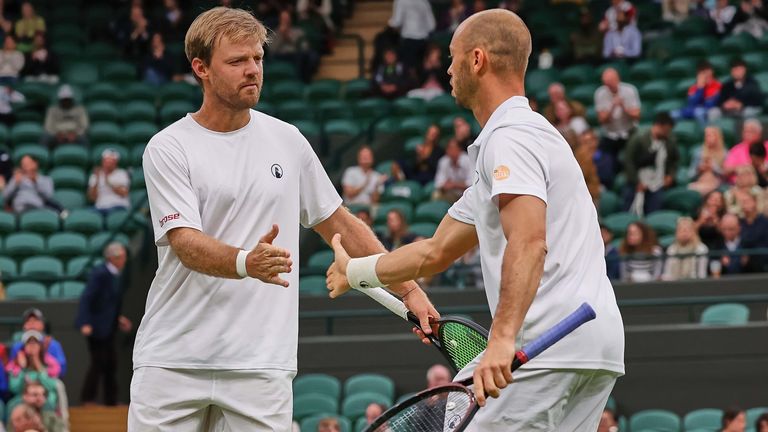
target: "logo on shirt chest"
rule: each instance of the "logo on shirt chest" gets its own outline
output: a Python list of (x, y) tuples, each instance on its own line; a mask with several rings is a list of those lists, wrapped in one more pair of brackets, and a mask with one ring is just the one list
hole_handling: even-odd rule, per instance
[(276, 178), (279, 179), (283, 177), (284, 173), (283, 168), (278, 164), (273, 164), (270, 169), (271, 174)]

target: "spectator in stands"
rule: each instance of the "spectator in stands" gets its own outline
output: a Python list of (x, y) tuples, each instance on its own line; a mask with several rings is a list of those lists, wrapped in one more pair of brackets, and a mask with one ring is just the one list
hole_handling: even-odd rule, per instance
[(699, 236), (704, 244), (711, 250), (716, 249), (718, 244), (722, 242), (722, 236), (720, 232), (720, 225), (721, 219), (726, 213), (724, 196), (722, 192), (718, 190), (714, 190), (704, 197), (702, 206), (699, 210), (697, 218), (695, 223)]
[(373, 46), (374, 51), (371, 59), (370, 68), (371, 71), (377, 71), (383, 62), (384, 53), (386, 49), (396, 47), (399, 45), (400, 37), (397, 31), (388, 26), (387, 26), (374, 37)]
[(386, 222), (387, 230), (380, 239), (385, 248), (389, 251), (392, 251), (400, 247), (411, 243), (419, 239), (419, 237), (409, 231), (409, 227), (404, 214), (399, 209), (392, 209), (387, 212)]
[(344, 172), (342, 179), (342, 185), (344, 202), (348, 205), (355, 204), (360, 204), (369, 205), (377, 203), (387, 177), (378, 172), (373, 169), (374, 163), (374, 157), (372, 149), (368, 146), (364, 146), (358, 150), (357, 157), (357, 165), (347, 168)]
[(402, 160), (398, 162), (406, 178), (419, 183), (423, 186), (435, 179), (438, 163), (444, 153), (443, 149), (439, 146), (440, 130), (439, 125), (433, 124), (428, 127), (423, 141), (415, 147), (415, 158), (407, 160)]
[(17, 103), (24, 102), (26, 99), (23, 94), (9, 86), (4, 85), (0, 85), (0, 122), (11, 128), (15, 122), (15, 114), (13, 110), (13, 103)]
[(7, 15), (5, 9), (5, 4), (4, 0), (0, 0), (0, 36), (4, 38), (6, 34), (7, 35), (13, 33), (13, 24), (12, 20), (7, 18)]
[(640, 117), (641, 107), (640, 101), (636, 87), (630, 84), (621, 82), (619, 74), (616, 69), (608, 67), (602, 73), (603, 85), (596, 90), (594, 100), (599, 122), (602, 127), (602, 131), (600, 143), (600, 149), (605, 155), (617, 161), (618, 153), (623, 150), (630, 136), (633, 132)]
[(10, 414), (9, 419), (9, 423), (12, 427), (14, 431), (33, 432), (47, 432), (40, 416), (34, 408), (24, 403), (21, 403), (15, 407)]
[(549, 103), (544, 108), (543, 115), (550, 123), (555, 124), (557, 123), (556, 108), (557, 104), (564, 101), (571, 109), (573, 116), (582, 117), (586, 114), (586, 110), (583, 104), (575, 100), (567, 98), (565, 88), (560, 82), (556, 82), (549, 85), (547, 90), (549, 98)]
[(368, 226), (373, 229), (374, 225), (374, 222), (369, 209), (365, 207), (363, 208), (357, 209), (355, 212), (355, 216), (361, 220)]
[(393, 14), (388, 23), (390, 27), (399, 31), (400, 37), (400, 43), (399, 56), (406, 71), (418, 68), (419, 62), (423, 59), (430, 33), (436, 29), (436, 23), (432, 8), (428, 0), (395, 0), (393, 6)]
[(718, 101), (718, 105), (710, 109), (708, 113), (709, 121), (715, 121), (724, 115), (731, 117), (753, 117), (759, 114), (762, 110), (763, 95), (759, 84), (752, 76), (747, 74), (747, 65), (742, 59), (736, 59), (731, 64), (731, 78), (722, 85)]
[(714, 27), (715, 34), (720, 37), (724, 37), (732, 31), (734, 25), (733, 20), (736, 14), (737, 10), (735, 6), (729, 4), (729, 0), (716, 0), (715, 7), (710, 10), (709, 15)]
[(472, 133), (471, 125), (469, 123), (464, 117), (460, 116), (456, 116), (453, 121), (453, 126), (454, 132), (453, 137), (456, 139), (462, 150), (466, 151), (469, 146), (474, 142), (474, 137)]
[(618, 432), (619, 430), (616, 415), (613, 411), (606, 407), (603, 411), (598, 427), (597, 432)]
[[(768, 218), (759, 212), (757, 206), (757, 201), (753, 195), (745, 195), (740, 198), (740, 205), (743, 216), (740, 222), (744, 248), (768, 248)], [(749, 262), (751, 271), (763, 271), (763, 264), (767, 260), (761, 256), (751, 256)]]
[(746, 427), (746, 412), (740, 408), (734, 407), (728, 409), (723, 412), (722, 421), (722, 427), (721, 432), (744, 432)]
[(570, 105), (565, 100), (560, 100), (555, 105), (555, 121), (553, 124), (566, 140), (573, 150), (577, 145), (578, 137), (587, 130), (589, 129), (589, 125), (584, 117), (576, 115), (573, 112)]
[(754, 428), (755, 432), (768, 432), (768, 412), (761, 414), (756, 420)]
[(3, 191), (3, 196), (6, 204), (9, 204), (15, 213), (19, 214), (31, 209), (50, 208), (60, 212), (63, 208), (53, 199), (54, 189), (54, 185), (51, 178), (39, 173), (39, 167), (37, 161), (29, 155), (26, 155), (21, 158), (19, 168), (16, 169), (12, 178)]
[(440, 23), (439, 28), (448, 32), (449, 33), (453, 33), (461, 22), (468, 18), (471, 14), (464, 0), (452, 0), (449, 8), (445, 11)]
[(667, 249), (667, 258), (665, 264), (663, 276), (663, 280), (698, 279), (706, 278), (708, 260), (707, 255), (709, 251), (707, 247), (701, 240), (696, 232), (695, 222), (689, 217), (682, 217), (678, 219), (675, 234), (675, 240)]
[(763, 142), (766, 150), (768, 150), (768, 141), (762, 142), (762, 125), (758, 119), (746, 119), (742, 127), (742, 141), (734, 146), (728, 152), (724, 164), (724, 174), (732, 184), (735, 179), (734, 175), (738, 166), (751, 165), (750, 148), (752, 144)]
[(691, 0), (662, 0), (662, 20), (678, 24), (684, 21), (688, 18), (690, 12)]
[(455, 138), (451, 138), (448, 142), (445, 151), (445, 155), (440, 158), (435, 177), (435, 191), (433, 199), (438, 200), (443, 200), (452, 203), (458, 200), (462, 195), (467, 187), (471, 185), (474, 168), (470, 158), (467, 153), (463, 151)]
[(386, 409), (383, 405), (376, 403), (372, 403), (367, 406), (365, 411), (366, 425), (372, 424)]
[(600, 223), (601, 234), (604, 244), (606, 267), (608, 277), (612, 280), (620, 280), (620, 255), (618, 249), (613, 243), (614, 238), (613, 234), (606, 226)]
[(297, 0), (296, 10), (299, 20), (307, 25), (311, 26), (321, 38), (319, 49), (322, 54), (330, 53), (335, 43), (335, 25), (331, 17), (333, 6), (333, 0)]
[(143, 6), (134, 4), (131, 8), (130, 14), (128, 22), (124, 24), (118, 37), (122, 44), (125, 55), (130, 59), (136, 61), (144, 58), (148, 50), (151, 34), (151, 30), (149, 20), (145, 17)]
[(603, 57), (607, 59), (635, 59), (641, 56), (642, 42), (642, 36), (636, 25), (632, 24), (625, 11), (618, 10), (616, 15), (617, 23), (617, 27), (606, 32), (603, 44)]
[(597, 141), (597, 137), (592, 129), (587, 129), (577, 138), (576, 145), (573, 149), (574, 155), (582, 171), (584, 178), (593, 201), (597, 207), (599, 206), (600, 192), (600, 181), (598, 167), (594, 160), (601, 158), (597, 154), (598, 150)]
[[(60, 376), (65, 375), (67, 368), (67, 360), (62, 346), (60, 342), (50, 335), (46, 335), (45, 328), (45, 319), (41, 310), (36, 308), (30, 308), (24, 311), (23, 316), (22, 330), (27, 331), (31, 330), (39, 332), (43, 335), (42, 343), (47, 353), (53, 356), (59, 364), (60, 368)], [(10, 357), (15, 358), (17, 354), (23, 347), (23, 343), (19, 341), (12, 345)]]
[(757, 183), (759, 187), (764, 188), (768, 187), (768, 166), (766, 163), (766, 158), (767, 154), (765, 146), (760, 143), (754, 143), (750, 145), (750, 153), (751, 165), (755, 170), (757, 178)]
[(636, 25), (636, 8), (629, 1), (623, 0), (611, 0), (611, 5), (605, 12), (603, 20), (600, 22), (599, 27), (600, 31), (604, 33), (618, 28), (618, 15), (621, 11), (629, 21), (629, 22)]
[(33, 39), (36, 34), (46, 32), (46, 24), (44, 19), (37, 15), (32, 3), (28, 1), (24, 1), (21, 5), (21, 18), (15, 23), (15, 35), (18, 41), (18, 48), (20, 52), (27, 53), (31, 51)]
[[(23, 403), (35, 409), (47, 431), (45, 432), (66, 432), (68, 428), (65, 421), (53, 410), (46, 408), (47, 394), (47, 390), (43, 385), (36, 381), (25, 382), (22, 397)], [(8, 431), (11, 432), (16, 430), (9, 420)]]
[(320, 420), (317, 427), (317, 432), (341, 432), (341, 427), (337, 418), (331, 417), (327, 417)]
[(407, 97), (418, 97), (426, 100), (430, 100), (445, 93), (450, 91), (450, 79), (442, 62), (442, 55), (440, 47), (435, 45), (430, 45), (427, 49), (426, 53), (418, 79), (419, 87), (408, 92)]
[(24, 54), (18, 49), (14, 38), (10, 35), (6, 35), (4, 41), (3, 48), (0, 52), (0, 85), (14, 85), (18, 80), (20, 74), (24, 66), (25, 62)]
[(570, 34), (571, 55), (575, 63), (595, 63), (600, 59), (602, 46), (602, 36), (598, 30), (594, 22), (594, 18), (588, 8), (582, 8), (580, 12), (579, 24), (579, 28)]
[(91, 360), (82, 389), (81, 400), (85, 403), (94, 404), (97, 396), (99, 381), (103, 379), (104, 401), (109, 407), (117, 404), (116, 356), (114, 343), (115, 333), (118, 329), (126, 333), (132, 329), (132, 322), (121, 314), (122, 297), (124, 289), (121, 274), (124, 269), (127, 258), (125, 247), (120, 242), (112, 242), (106, 246), (104, 253), (105, 263), (97, 266), (92, 269), (80, 301), (76, 324), (87, 340)]
[(723, 274), (736, 274), (744, 272), (748, 264), (749, 260), (748, 256), (743, 256), (738, 253), (743, 249), (739, 218), (735, 215), (727, 212), (722, 218), (720, 224), (720, 232), (722, 236), (722, 240), (720, 244), (716, 245), (715, 249), (724, 252), (720, 260)]
[(764, 8), (762, 0), (741, 0), (740, 5), (733, 20), (733, 28), (732, 33), (737, 34), (746, 33), (759, 40), (768, 28), (768, 9)]
[(746, 196), (751, 196), (755, 198), (757, 205), (757, 212), (762, 213), (765, 208), (765, 191), (759, 187), (757, 183), (757, 178), (754, 168), (750, 165), (737, 168), (735, 184), (724, 193), (727, 212), (735, 214), (740, 217), (744, 216), (741, 206), (741, 199)]
[(54, 84), (58, 83), (60, 70), (58, 57), (47, 47), (44, 33), (39, 33), (34, 36), (32, 49), (25, 59), (25, 65), (21, 72), (26, 81), (38, 81), (50, 84)]
[(170, 53), (166, 49), (163, 37), (160, 33), (154, 33), (151, 40), (151, 46), (149, 54), (145, 57), (140, 68), (142, 77), (145, 82), (154, 85), (162, 85), (172, 80), (176, 72), (177, 59)]
[(163, 39), (172, 42), (183, 42), (186, 31), (190, 23), (187, 20), (184, 12), (179, 6), (178, 0), (163, 0), (163, 11), (155, 27), (162, 35)]
[(67, 84), (63, 84), (57, 92), (58, 104), (50, 106), (47, 111), (44, 124), (45, 134), (43, 137), (43, 143), (50, 147), (54, 147), (63, 144), (78, 143), (83, 144), (87, 144), (87, 139), (86, 135), (89, 125), (89, 120), (88, 113), (82, 105), (76, 103), (74, 93), (72, 87)]
[(726, 151), (722, 133), (719, 127), (715, 126), (707, 126), (704, 132), (704, 140), (703, 144), (693, 149), (688, 175), (692, 181), (688, 184), (688, 188), (697, 191), (703, 196), (720, 187), (723, 177), (723, 164), (725, 159)]
[(452, 375), (449, 369), (445, 366), (441, 364), (435, 364), (429, 368), (426, 375), (427, 383), (427, 388), (433, 388), (442, 385), (449, 384), (452, 379)]
[(23, 333), (22, 338), (23, 347), (9, 363), (6, 368), (9, 378), (9, 389), (12, 394), (22, 394), (26, 382), (37, 381), (44, 386), (48, 394), (47, 403), (51, 406), (55, 406), (57, 402), (57, 379), (60, 375), (61, 369), (59, 363), (51, 354), (47, 353), (46, 348), (43, 342), (44, 338), (42, 334), (35, 330), (28, 330)]
[(282, 10), (279, 15), (279, 23), (277, 28), (272, 37), (269, 47), (270, 54), (274, 59), (278, 60), (291, 62), (295, 64), (302, 80), (306, 82), (310, 81), (319, 64), (319, 57), (318, 53), (314, 51), (305, 38), (305, 32), (300, 28), (293, 25), (293, 19), (289, 10)]
[(681, 109), (672, 111), (671, 114), (674, 119), (695, 119), (704, 127), (707, 122), (707, 114), (710, 109), (716, 106), (719, 100), (722, 84), (715, 78), (713, 67), (706, 61), (702, 61), (697, 68), (696, 82), (689, 87), (686, 106)]
[(662, 271), (662, 262), (661, 257), (663, 252), (657, 241), (656, 235), (652, 228), (641, 222), (633, 222), (628, 225), (625, 237), (622, 241), (619, 250), (622, 260), (620, 267), (621, 280), (631, 282), (644, 282), (657, 280), (661, 277)]
[(660, 209), (663, 197), (663, 190), (672, 186), (675, 178), (680, 156), (674, 135), (671, 133), (674, 125), (672, 118), (667, 113), (659, 113), (655, 118), (651, 128), (637, 133), (627, 143), (625, 166), (627, 181), (624, 192), (624, 200), (625, 208), (639, 215), (647, 214)]
[(120, 155), (118, 152), (111, 149), (105, 149), (102, 153), (101, 164), (95, 168), (89, 179), (88, 198), (94, 202), (95, 209), (105, 216), (116, 210), (123, 210), (130, 207), (129, 192), (130, 182), (130, 178), (126, 170), (118, 167)]
[(399, 62), (397, 53), (394, 48), (386, 48), (383, 54), (383, 62), (376, 71), (373, 77), (372, 87), (374, 95), (383, 97), (389, 99), (394, 99), (404, 94), (407, 87), (407, 76), (405, 67)]

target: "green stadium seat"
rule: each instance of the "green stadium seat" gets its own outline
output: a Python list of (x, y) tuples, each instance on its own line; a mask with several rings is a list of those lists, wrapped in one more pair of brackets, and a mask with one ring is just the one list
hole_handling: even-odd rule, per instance
[(718, 43), (717, 39), (711, 36), (699, 36), (697, 37), (692, 37), (684, 42), (685, 52), (687, 56), (694, 57), (703, 57), (710, 53)]
[(609, 215), (620, 211), (621, 205), (621, 200), (619, 196), (611, 190), (606, 190), (601, 192), (600, 196), (599, 205), (599, 213), (601, 217), (605, 217)]
[(400, 123), (399, 131), (402, 136), (424, 136), (428, 129), (432, 123), (432, 120), (427, 116), (409, 116), (401, 120)]
[(290, 80), (277, 82), (271, 85), (267, 84), (270, 88), (270, 101), (277, 103), (284, 103), (290, 101), (298, 101), (303, 100), (304, 92), (304, 85), (299, 81)]
[(0, 123), (0, 146), (6, 146), (7, 143), (10, 135), (10, 131), (8, 127), (4, 124)]
[(45, 234), (50, 234), (58, 231), (60, 226), (59, 217), (57, 213), (51, 210), (45, 209), (33, 209), (22, 213), (19, 217), (19, 226), (20, 230)]
[(76, 281), (65, 281), (63, 282), (58, 282), (51, 285), (49, 289), (49, 298), (61, 300), (72, 300), (79, 299), (85, 289), (85, 283)]
[(452, 205), (444, 201), (428, 201), (418, 205), (415, 212), (414, 222), (418, 223), (421, 222), (426, 222), (435, 224), (439, 224), (443, 219)]
[(660, 246), (664, 249), (668, 248), (670, 246), (674, 243), (676, 239), (674, 234), (669, 234), (671, 235), (663, 235), (659, 237), (658, 238), (658, 242)]
[(5, 235), (13, 233), (17, 231), (17, 220), (15, 214), (8, 212), (0, 211), (0, 235)]
[(141, 167), (143, 163), (143, 156), (146, 146), (144, 145), (139, 145), (131, 148), (128, 160), (130, 166)]
[(59, 257), (66, 258), (70, 258), (78, 255), (82, 255), (88, 253), (88, 243), (87, 239), (83, 234), (70, 232), (59, 232), (48, 237), (47, 244), (47, 253)]
[(126, 124), (123, 131), (124, 138), (121, 142), (133, 144), (140, 143), (146, 144), (159, 130), (154, 123), (139, 121), (134, 122), (130, 122)]
[(632, 83), (649, 81), (655, 79), (659, 76), (662, 69), (661, 64), (655, 60), (640, 60), (631, 66), (628, 73), (628, 81)]
[[(115, 64), (114, 59), (119, 57), (120, 53), (113, 44), (102, 42), (97, 42), (91, 41), (85, 45), (82, 54), (82, 58), (86, 59), (90, 62), (97, 65), (101, 63), (108, 62), (107, 65), (111, 65)], [(112, 81), (103, 76), (103, 74), (106, 69), (102, 67), (100, 78), (105, 80)], [(134, 73), (132, 81), (135, 81), (135, 68)]]
[(730, 65), (732, 60), (732, 55), (728, 54), (718, 54), (707, 57), (707, 61), (711, 64), (716, 74), (716, 75), (720, 75), (729, 73), (730, 69)]
[(729, 148), (736, 144), (737, 136), (737, 125), (738, 123), (736, 119), (728, 117), (723, 117), (709, 124), (719, 127), (722, 133), (725, 142), (726, 148)]
[(91, 235), (88, 239), (87, 252), (100, 255), (109, 242), (118, 242), (127, 248), (130, 244), (130, 240), (128, 236), (122, 233), (113, 234), (113, 232), (104, 231)]
[(748, 323), (750, 311), (748, 307), (742, 304), (736, 303), (722, 303), (709, 306), (702, 312), (700, 323), (706, 325), (744, 325)]
[[(86, 102), (104, 101), (115, 102), (122, 100), (123, 88), (111, 83), (99, 82), (86, 88), (84, 96)], [(121, 105), (121, 111), (123, 108)]]
[(676, 210), (682, 213), (682, 214), (694, 217), (697, 210), (701, 204), (702, 197), (698, 192), (687, 189), (687, 187), (677, 187), (665, 192), (662, 203), (662, 209)]
[(66, 267), (66, 275), (70, 277), (81, 277), (86, 276), (92, 267), (97, 265), (103, 260), (99, 257), (93, 258), (88, 255), (73, 258), (68, 261)]
[(336, 99), (330, 99), (332, 100), (316, 101), (317, 107), (317, 111), (319, 114), (319, 118), (323, 121), (335, 119), (349, 119), (353, 114), (352, 109), (349, 103), (345, 101)]
[(697, 60), (689, 57), (684, 57), (675, 59), (667, 63), (664, 68), (664, 77), (668, 79), (673, 78), (688, 78), (695, 77), (697, 65)]
[(11, 233), (5, 238), (4, 249), (4, 253), (15, 258), (21, 258), (33, 255), (39, 255), (44, 253), (45, 249), (45, 241), (43, 236), (37, 233), (23, 232)]
[(121, 141), (123, 137), (122, 131), (119, 125), (115, 122), (99, 122), (91, 125), (88, 132), (90, 139), (93, 144), (112, 143)]
[(603, 224), (613, 233), (615, 237), (622, 238), (624, 237), (628, 225), (635, 221), (639, 220), (637, 216), (631, 213), (624, 212), (620, 212), (606, 216), (603, 220)]
[(142, 228), (147, 224), (144, 216), (128, 210), (115, 210), (108, 215), (105, 219), (106, 226), (108, 231), (115, 231), (119, 229), (122, 232), (129, 233), (133, 233)]
[[(76, 6), (72, 7), (65, 4), (61, 4), (52, 10), (50, 18), (57, 24), (48, 29), (47, 39), (53, 43), (63, 40), (67, 41), (84, 42), (87, 38), (87, 36), (79, 25), (75, 24), (79, 15), (79, 11)], [(57, 15), (63, 11), (64, 15), (69, 14), (73, 14), (75, 19), (70, 19), (66, 17), (60, 17)], [(61, 55), (58, 51), (57, 54)]]
[(410, 154), (415, 154), (417, 148), (424, 140), (422, 136), (414, 136), (407, 139), (404, 144), (404, 150)]
[(17, 90), (25, 96), (25, 103), (21, 104), (23, 106), (31, 106), (34, 108), (44, 108), (48, 106), (51, 100), (51, 96), (55, 93), (55, 87), (49, 84), (38, 82), (23, 82), (16, 85), (15, 88)]
[(321, 394), (296, 394), (293, 400), (293, 418), (300, 421), (305, 418), (314, 414), (333, 414), (338, 413), (338, 400), (329, 398), (327, 395)]
[(361, 417), (355, 422), (354, 429), (355, 432), (363, 432), (368, 425), (367, 419), (365, 416)]
[(359, 99), (365, 96), (369, 92), (370, 88), (370, 80), (363, 78), (355, 79), (345, 82), (344, 87), (344, 98), (350, 101)]
[(306, 86), (305, 90), (305, 99), (309, 101), (313, 101), (317, 102), (338, 99), (340, 99), (341, 87), (341, 81), (330, 79), (320, 79), (313, 82)]
[(409, 229), (410, 232), (418, 237), (429, 238), (433, 237), (435, 233), (437, 228), (437, 224), (432, 223), (428, 223), (416, 223), (410, 226)]
[(340, 432), (361, 432), (356, 429), (353, 429), (350, 420), (343, 416), (337, 414), (329, 413), (327, 414), (321, 414), (309, 416), (301, 421), (300, 426), (301, 432), (315, 432), (318, 430), (318, 426), (321, 420), (330, 417), (334, 418), (339, 422)]
[(13, 282), (6, 287), (6, 300), (24, 300), (41, 301), (46, 299), (47, 295), (47, 291), (45, 285), (37, 282), (31, 282), (22, 281), (18, 282)]
[(657, 102), (665, 99), (671, 94), (672, 88), (670, 81), (666, 80), (653, 80), (646, 83), (640, 87), (639, 91), (642, 102)]
[(293, 382), (293, 392), (294, 396), (306, 394), (320, 394), (332, 399), (338, 401), (341, 393), (341, 384), (338, 378), (325, 374), (304, 374), (295, 378)]
[(64, 266), (60, 259), (50, 256), (35, 256), (24, 259), (21, 263), (20, 268), (20, 275), (26, 277), (46, 277), (50, 278), (57, 277), (61, 277), (64, 273)]
[(35, 142), (39, 142), (44, 132), (42, 125), (38, 123), (30, 122), (18, 122), (10, 129), (10, 140), (15, 144)]
[(645, 58), (661, 61), (666, 61), (680, 56), (684, 48), (680, 43), (671, 36), (663, 36), (655, 38), (650, 44), (649, 43), (647, 49), (643, 47)]
[(425, 112), (425, 103), (423, 99), (415, 98), (402, 97), (395, 100), (392, 104), (394, 111), (394, 115), (402, 117), (406, 117), (419, 115), (423, 115)]
[(537, 94), (546, 90), (550, 84), (557, 81), (558, 77), (558, 72), (554, 67), (549, 69), (535, 69), (528, 72), (525, 78), (525, 86), (528, 92), (532, 94)]
[(571, 98), (576, 100), (587, 106), (592, 104), (594, 100), (594, 95), (599, 86), (596, 84), (588, 83), (575, 86), (571, 89), (568, 90), (568, 94)]
[(176, 101), (197, 102), (197, 99), (201, 96), (201, 91), (199, 87), (182, 81), (183, 82), (173, 82), (167, 83), (159, 87), (158, 101), (159, 101), (161, 107), (169, 102)]
[(379, 393), (364, 391), (352, 394), (345, 392), (345, 397), (342, 403), (341, 412), (344, 416), (355, 421), (360, 417), (363, 416), (368, 405), (372, 403), (378, 403), (386, 407), (392, 406), (392, 399)]
[(703, 131), (698, 123), (693, 120), (682, 120), (677, 122), (674, 127), (673, 132), (677, 139), (679, 144), (684, 145), (700, 145), (703, 141)]
[(683, 421), (684, 430), (687, 431), (698, 429), (716, 431), (720, 430), (722, 423), (723, 410), (719, 409), (705, 408), (703, 409), (698, 409), (690, 412), (685, 415)]
[(395, 201), (384, 203), (379, 206), (374, 219), (374, 224), (382, 224), (386, 222), (387, 214), (390, 210), (394, 210), (395, 209), (401, 211), (409, 224), (412, 219), (413, 209), (410, 201), (402, 200), (400, 201)]
[[(583, 64), (571, 66), (562, 71), (559, 78), (560, 82), (567, 87), (582, 84), (592, 83), (593, 79), (594, 70), (593, 66)], [(567, 88), (567, 93), (571, 93), (570, 92)]]
[(98, 68), (95, 64), (80, 62), (72, 62), (67, 65), (62, 74), (62, 82), (85, 88), (97, 83), (99, 80), (99, 73)]
[(654, 115), (662, 112), (666, 112), (668, 113), (674, 110), (680, 109), (684, 107), (685, 103), (684, 99), (670, 99), (663, 101), (656, 104), (654, 110)]
[(122, 84), (135, 82), (138, 76), (136, 66), (128, 62), (112, 61), (103, 66), (101, 70), (101, 75), (102, 79), (112, 83), (117, 83)]
[(765, 72), (759, 72), (754, 75), (754, 77), (759, 84), (762, 90), (763, 89), (768, 89), (768, 71), (763, 71)]
[(136, 168), (131, 170), (130, 174), (131, 178), (131, 190), (142, 189), (143, 191), (146, 187), (145, 179), (143, 169), (140, 168)]
[(454, 98), (449, 94), (443, 94), (432, 99), (427, 102), (425, 108), (428, 115), (435, 117), (439, 117), (456, 113), (459, 109), (459, 108)]
[(684, 38), (690, 36), (694, 37), (709, 33), (711, 24), (705, 19), (698, 17), (690, 17), (678, 24), (674, 30), (675, 34)]
[(328, 146), (327, 150), (328, 154), (334, 154), (348, 145), (352, 139), (360, 135), (363, 131), (359, 122), (351, 120), (332, 120), (325, 122), (324, 127), (326, 141)]
[(17, 264), (15, 260), (6, 256), (0, 256), (0, 275), (4, 278), (9, 277), (7, 276), (13, 277), (18, 275), (18, 269)]
[(681, 421), (678, 415), (670, 411), (662, 410), (651, 410), (645, 410), (638, 412), (631, 416), (630, 421), (630, 431), (641, 431), (645, 429), (653, 431), (666, 432), (680, 432)]
[(318, 295), (323, 295), (327, 294), (326, 280), (326, 276), (313, 275), (315, 276), (309, 276), (301, 277), (299, 283), (299, 291), (301, 294)]
[(66, 219), (65, 219), (63, 224), (64, 230), (78, 232), (84, 234), (92, 234), (102, 230), (103, 224), (102, 216), (98, 213), (89, 209), (72, 210)]
[(270, 82), (279, 80), (294, 79), (298, 78), (296, 67), (294, 64), (288, 62), (278, 61), (270, 61), (265, 64), (264, 71), (264, 78), (266, 82)]
[[(746, 425), (754, 425), (756, 422), (758, 417), (763, 414), (768, 413), (768, 407), (754, 407), (746, 410)], [(756, 432), (761, 432), (759, 431), (753, 431)]]
[(767, 60), (765, 54), (762, 50), (757, 52), (752, 52), (744, 54), (742, 58), (747, 65), (750, 71), (763, 71), (768, 70), (768, 58)]
[(315, 115), (314, 110), (312, 106), (306, 102), (300, 99), (293, 99), (287, 98), (285, 101), (277, 105), (278, 118), (284, 121), (290, 122), (298, 120), (315, 120)]
[(312, 120), (297, 120), (292, 123), (310, 143), (317, 153), (321, 153), (320, 149), (322, 144), (322, 130), (320, 124)]
[(354, 110), (357, 117), (370, 120), (385, 116), (391, 112), (392, 108), (391, 103), (385, 99), (377, 98), (367, 98), (359, 101), (355, 104)]
[(352, 376), (345, 381), (343, 386), (345, 398), (358, 393), (370, 392), (380, 394), (388, 399), (387, 405), (391, 405), (395, 395), (395, 385), (393, 380), (385, 375), (366, 373)]
[(406, 200), (414, 203), (422, 201), (422, 187), (418, 182), (405, 180), (393, 183), (386, 187), (381, 196), (381, 202), (385, 203), (389, 202)]
[(645, 223), (655, 230), (658, 235), (669, 235), (675, 233), (676, 230), (677, 220), (682, 216), (680, 212), (672, 210), (660, 210), (650, 214), (645, 217)]
[(153, 103), (145, 100), (133, 100), (122, 106), (122, 117), (124, 122), (145, 122), (154, 123), (157, 117), (156, 109)]
[(745, 32), (744, 33), (734, 34), (726, 37), (720, 41), (720, 46), (719, 50), (722, 52), (727, 52), (736, 54), (749, 52), (755, 50), (758, 46), (756, 39), (749, 34)]
[(116, 122), (120, 119), (120, 114), (115, 104), (108, 101), (97, 101), (89, 104), (87, 107), (87, 111), (89, 116), (89, 120), (95, 124), (102, 122)]
[(28, 155), (37, 161), (40, 167), (44, 169), (49, 165), (50, 159), (50, 155), (49, 151), (46, 147), (39, 144), (21, 144), (23, 145), (18, 145), (14, 151), (14, 163), (18, 166), (19, 162), (24, 156)]
[(79, 190), (85, 190), (87, 184), (86, 171), (82, 168), (71, 166), (60, 166), (51, 170), (49, 174), (53, 181), (56, 189), (61, 188), (69, 188)]
[(125, 101), (129, 102), (140, 101), (150, 102), (150, 103), (154, 104), (157, 97), (157, 89), (149, 84), (142, 82), (135, 82), (121, 87), (121, 92)]
[(322, 250), (312, 254), (308, 260), (307, 265), (307, 270), (315, 274), (324, 275), (327, 270), (334, 260), (334, 252), (331, 250)]

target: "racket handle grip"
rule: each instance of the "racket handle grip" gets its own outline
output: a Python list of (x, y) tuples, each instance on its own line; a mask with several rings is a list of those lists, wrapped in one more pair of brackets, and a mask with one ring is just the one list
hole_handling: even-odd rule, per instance
[(367, 295), (400, 317), (405, 320), (409, 320), (409, 312), (403, 302), (382, 288), (378, 287), (373, 288), (357, 289)]
[(535, 357), (555, 343), (570, 333), (583, 324), (595, 318), (596, 314), (589, 304), (583, 303), (578, 309), (531, 342), (524, 347), (516, 354), (515, 363), (519, 361), (520, 365)]

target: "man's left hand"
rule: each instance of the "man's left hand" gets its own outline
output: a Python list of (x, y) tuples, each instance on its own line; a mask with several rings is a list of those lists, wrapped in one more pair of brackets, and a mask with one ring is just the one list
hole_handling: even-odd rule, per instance
[(440, 318), (440, 314), (434, 307), (423, 290), (417, 286), (406, 294), (403, 298), (403, 302), (409, 311), (411, 311), (420, 321), (420, 326), (423, 331), (415, 327), (413, 329), (413, 333), (417, 335), (425, 344), (430, 344), (430, 340), (425, 335), (433, 333), (437, 330), (437, 325), (432, 324)]
[(514, 345), (503, 340), (497, 340), (492, 337), (489, 341), (488, 346), (473, 374), (474, 382), (473, 386), (477, 401), (480, 406), (485, 406), (487, 396), (495, 398), (499, 396), (500, 390), (504, 388), (513, 381), (511, 367), (515, 352)]
[(341, 243), (341, 235), (337, 233), (332, 237), (332, 245), (335, 256), (335, 260), (328, 269), (326, 282), (330, 297), (333, 298), (339, 297), (351, 289), (350, 285), (347, 278), (346, 273), (347, 266), (351, 258)]

